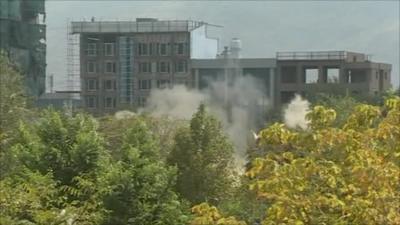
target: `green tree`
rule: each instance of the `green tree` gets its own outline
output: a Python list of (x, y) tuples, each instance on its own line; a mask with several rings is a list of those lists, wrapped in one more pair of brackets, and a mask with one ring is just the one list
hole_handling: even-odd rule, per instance
[[(99, 194), (102, 187), (96, 185), (102, 170), (102, 165), (107, 155), (102, 146), (102, 139), (96, 131), (98, 124), (89, 116), (79, 114), (72, 117), (50, 110), (46, 110), (39, 119), (31, 124), (21, 123), (16, 136), (15, 143), (10, 148), (14, 165), (13, 170), (4, 176), (0, 182), (10, 191), (17, 186), (26, 186), (31, 188), (15, 188), (21, 192), (21, 196), (27, 195), (28, 200), (22, 201), (23, 205), (16, 205), (20, 207), (33, 208), (30, 212), (32, 216), (29, 220), (34, 224), (52, 224), (48, 222), (41, 222), (41, 218), (33, 217), (39, 212), (40, 207), (47, 209), (52, 207), (57, 209), (59, 214), (63, 209), (65, 216), (79, 224), (98, 224), (102, 219), (104, 212)], [(39, 192), (41, 183), (34, 182), (25, 174), (34, 174), (40, 181), (49, 182), (53, 201), (43, 202), (41, 196), (48, 196)], [(10, 204), (11, 199), (6, 199), (5, 205)], [(26, 219), (22, 216), (16, 219)], [(3, 193), (7, 196), (11, 193)]]
[(46, 110), (42, 113), (42, 117), (34, 125), (24, 124), (21, 125), (18, 132), (18, 143), (13, 146), (13, 151), (17, 154), (21, 164), (26, 166), (33, 171), (40, 171), (42, 174), (53, 173), (55, 179), (60, 182), (60, 185), (70, 185), (74, 183), (74, 177), (79, 176), (95, 176), (97, 168), (100, 168), (101, 157), (105, 156), (106, 152), (103, 147), (103, 140), (97, 132), (97, 123), (92, 117), (82, 114), (78, 114), (71, 117), (63, 113), (52, 110)]
[(118, 116), (110, 116), (104, 117), (99, 119), (100, 123), (99, 131), (103, 134), (105, 139), (107, 148), (113, 149), (112, 153), (116, 158), (118, 153), (117, 149), (120, 149), (123, 143), (124, 133), (133, 126), (137, 123), (137, 119), (143, 121), (152, 133), (154, 137), (159, 143), (161, 149), (160, 154), (161, 159), (165, 161), (170, 152), (174, 145), (174, 137), (178, 129), (187, 123), (187, 121), (179, 120), (171, 118), (165, 117), (154, 117), (146, 115), (138, 115), (131, 113), (123, 112), (121, 113), (130, 114), (130, 115), (126, 117)]
[(0, 177), (4, 177), (13, 168), (12, 152), (10, 152), (10, 146), (12, 145), (19, 122), (24, 120), (31, 114), (27, 109), (27, 97), (25, 94), (23, 83), (23, 78), (16, 69), (4, 55), (0, 51), (0, 162)]
[(148, 225), (160, 224), (173, 225), (185, 224), (187, 218), (183, 212), (184, 206), (179, 202), (177, 197), (173, 190), (175, 183), (176, 171), (174, 168), (166, 166), (160, 159), (159, 146), (153, 135), (142, 120), (136, 118), (124, 137), (123, 144), (118, 154), (119, 158), (115, 162), (108, 166), (108, 171), (105, 176), (102, 185), (109, 187), (104, 196), (104, 201), (106, 209), (110, 211), (106, 224), (115, 225), (138, 224)]
[(15, 68), (10, 62), (4, 55), (0, 53), (0, 140), (5, 141), (5, 135), (11, 131), (17, 128), (18, 122), (22, 117), (22, 113), (26, 110), (27, 98), (25, 94), (23, 83), (23, 77), (19, 74)]
[(178, 167), (177, 190), (184, 198), (195, 204), (205, 201), (209, 201), (216, 204), (226, 198), (232, 185), (233, 179), (233, 147), (228, 141), (221, 128), (221, 124), (212, 116), (207, 114), (204, 105), (200, 105), (199, 109), (193, 116), (190, 122), (190, 127), (180, 129), (175, 138), (175, 145), (169, 157), (169, 163)]

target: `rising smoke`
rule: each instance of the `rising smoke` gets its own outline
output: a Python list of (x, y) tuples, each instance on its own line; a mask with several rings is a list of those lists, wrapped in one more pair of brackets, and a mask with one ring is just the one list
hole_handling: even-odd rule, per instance
[(291, 128), (296, 128), (307, 129), (308, 125), (308, 122), (306, 118), (306, 114), (309, 112), (309, 108), (310, 104), (306, 99), (304, 99), (299, 95), (295, 95), (295, 98), (289, 103), (287, 107), (284, 111), (284, 119), (286, 126), (290, 127)]
[(245, 157), (247, 145), (249, 138), (253, 138), (250, 131), (254, 129), (266, 108), (269, 102), (265, 96), (265, 86), (260, 82), (251, 76), (239, 76), (229, 82), (221, 81), (210, 82), (210, 86), (206, 89), (202, 90), (187, 89), (186, 87), (181, 85), (175, 86), (171, 89), (156, 89), (152, 91), (145, 107), (139, 111), (143, 111), (148, 112), (156, 116), (166, 115), (172, 117), (180, 119), (190, 119), (201, 103), (205, 103), (211, 113), (220, 120), (226, 133), (234, 145), (235, 149), (235, 157), (237, 164), (243, 166), (246, 162)]

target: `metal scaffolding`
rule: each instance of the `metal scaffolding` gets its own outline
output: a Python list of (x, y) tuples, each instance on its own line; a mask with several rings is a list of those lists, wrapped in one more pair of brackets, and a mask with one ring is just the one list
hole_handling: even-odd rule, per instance
[(80, 45), (79, 47), (80, 41), (80, 35), (78, 34), (72, 34), (71, 29), (70, 22), (68, 22), (67, 27), (67, 90), (70, 91), (74, 91), (79, 92), (81, 83), (80, 80)]

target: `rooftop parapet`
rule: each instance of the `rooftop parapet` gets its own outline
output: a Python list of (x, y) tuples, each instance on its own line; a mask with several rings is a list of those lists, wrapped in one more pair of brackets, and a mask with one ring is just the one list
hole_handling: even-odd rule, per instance
[(306, 51), (303, 51), (299, 52), (277, 52), (276, 55), (277, 60), (342, 60), (346, 59), (347, 53), (348, 52), (342, 51), (316, 51), (312, 52)]
[(130, 33), (153, 32), (189, 32), (207, 23), (201, 21), (183, 20), (173, 20), (161, 21), (153, 19), (152, 20), (148, 19), (146, 20), (141, 19), (134, 21), (96, 21), (88, 22), (84, 21), (76, 22), (72, 22), (72, 34), (83, 33)]
[(277, 52), (276, 56), (277, 60), (348, 60), (352, 57), (357, 56), (357, 59), (368, 60), (365, 55), (366, 54), (343, 51), (301, 51), (297, 52)]

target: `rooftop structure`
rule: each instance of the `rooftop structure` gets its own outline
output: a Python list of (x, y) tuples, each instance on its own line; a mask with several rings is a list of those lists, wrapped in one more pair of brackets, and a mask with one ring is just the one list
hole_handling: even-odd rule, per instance
[(206, 24), (205, 22), (188, 20), (175, 20), (159, 21), (158, 19), (150, 18), (137, 18), (136, 21), (93, 21), (87, 22), (83, 21), (79, 22), (72, 22), (72, 33), (123, 33), (164, 32), (189, 32)]

